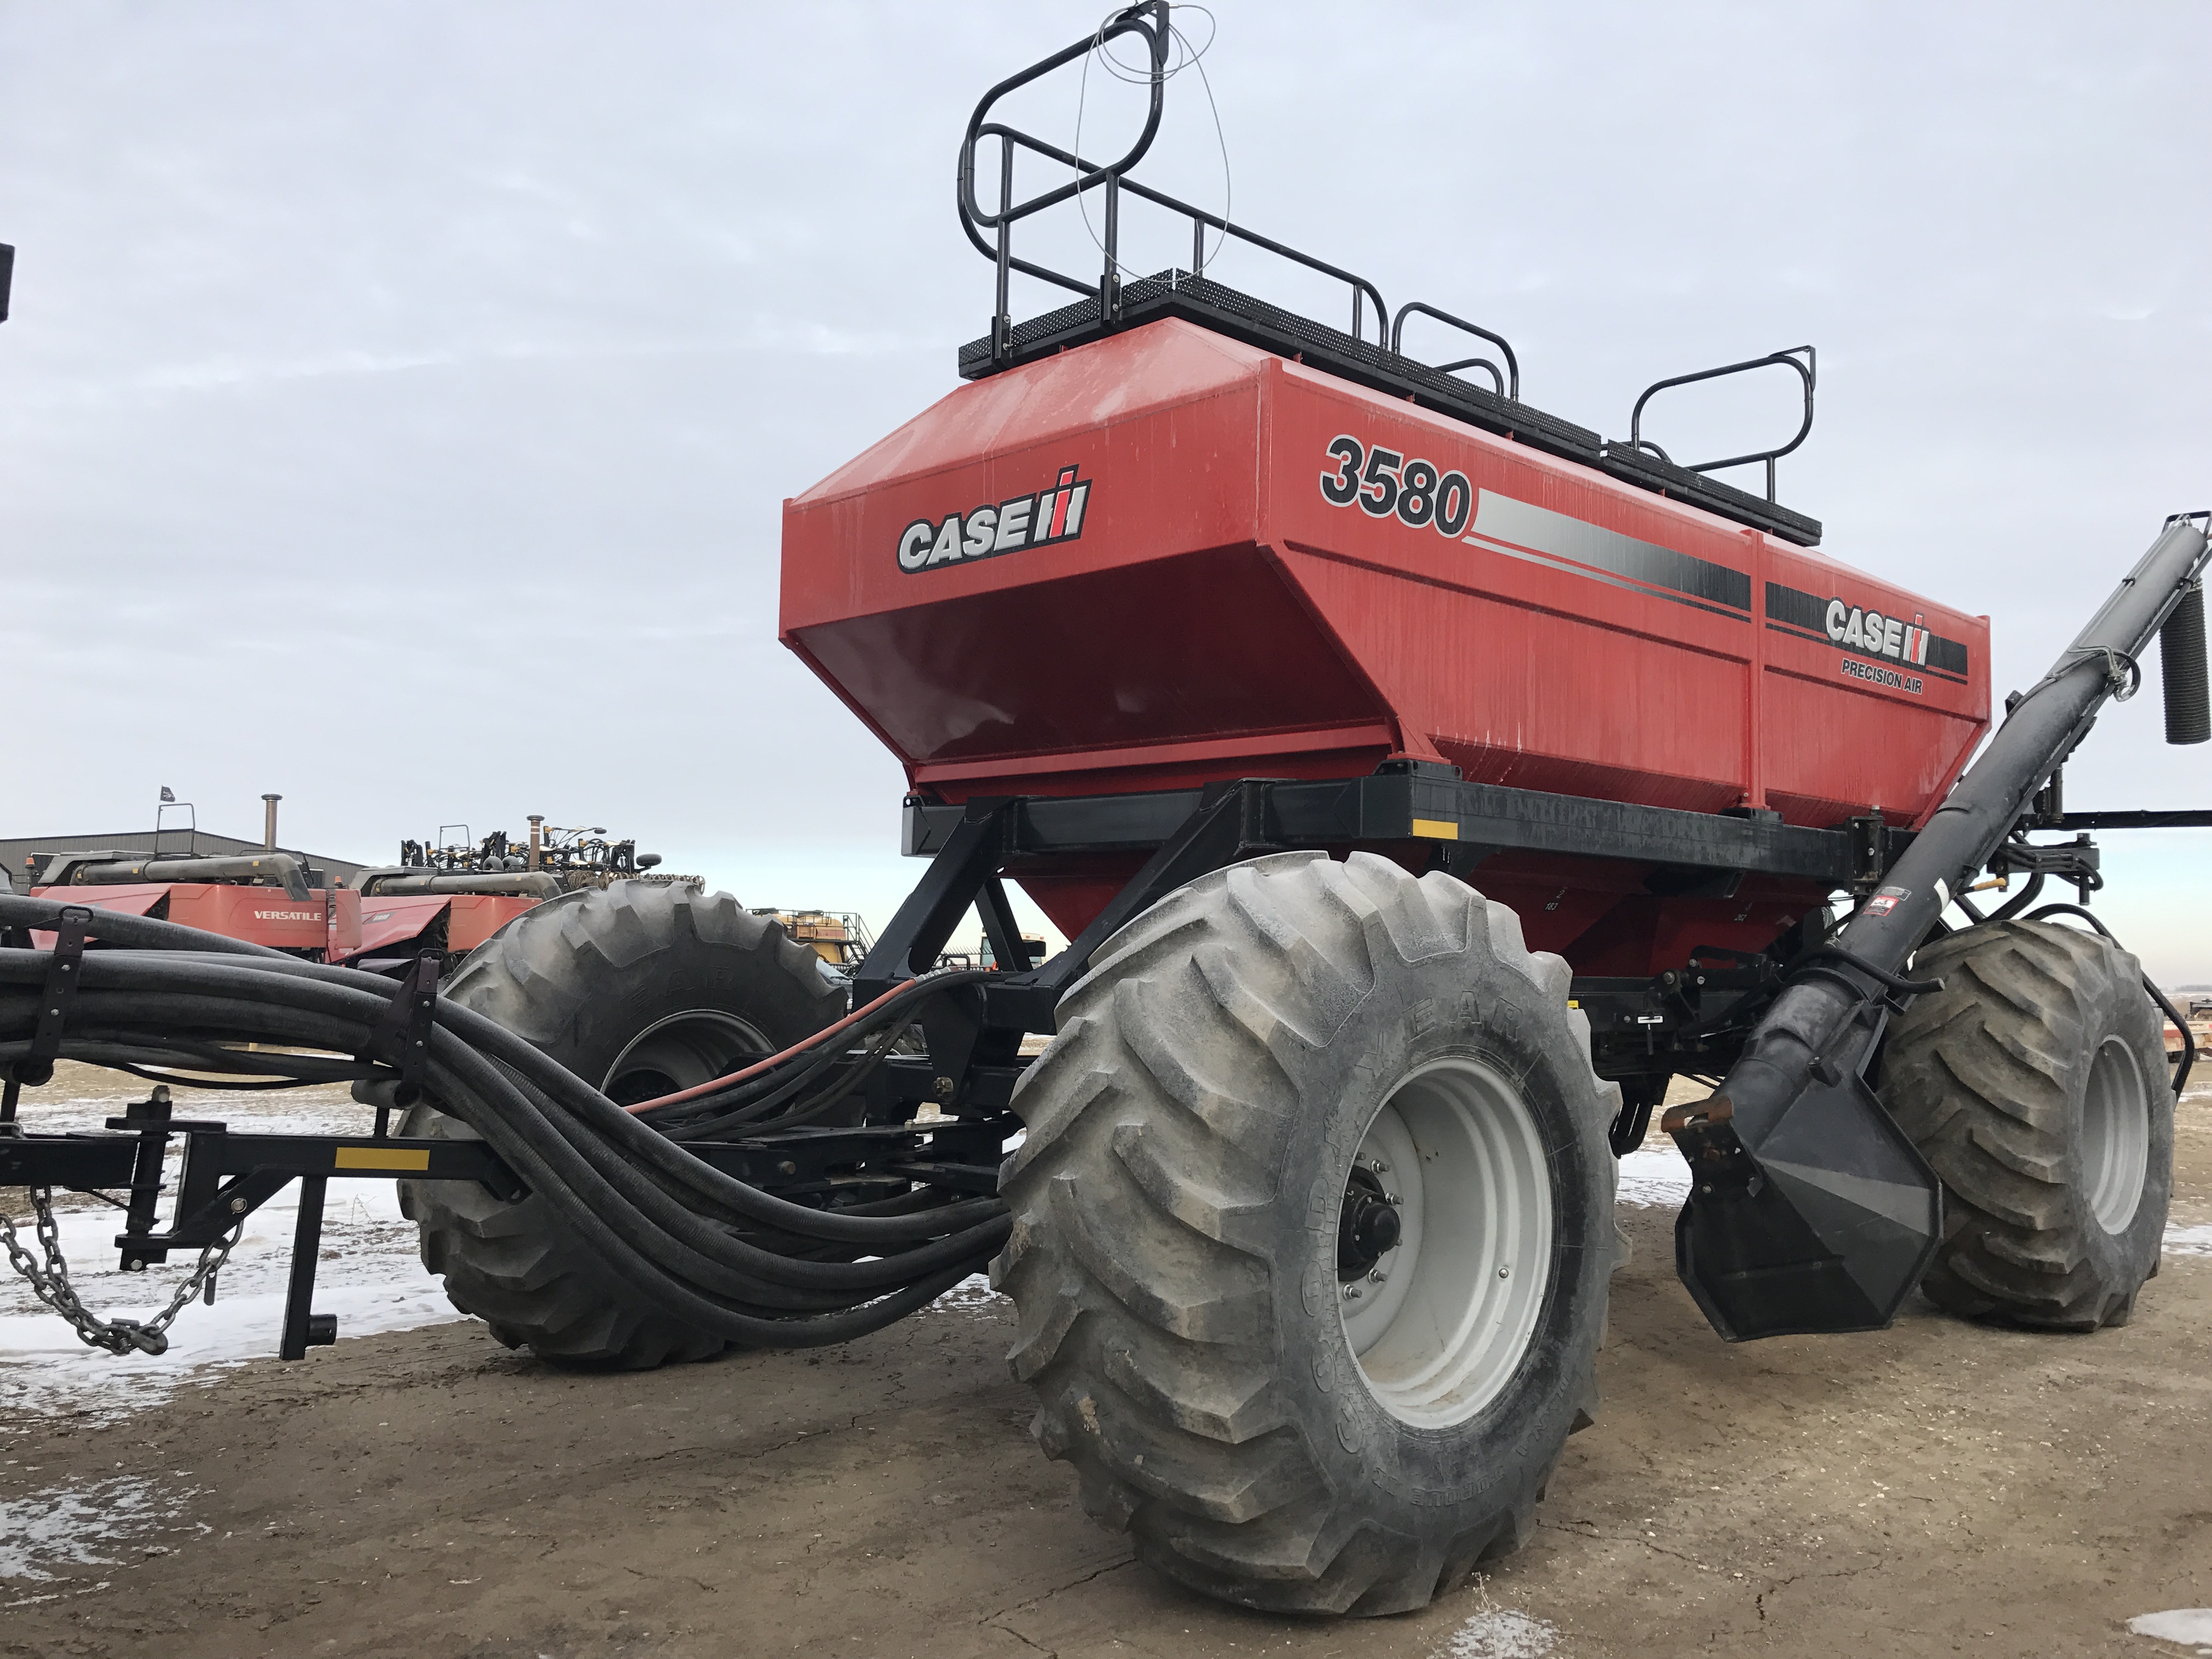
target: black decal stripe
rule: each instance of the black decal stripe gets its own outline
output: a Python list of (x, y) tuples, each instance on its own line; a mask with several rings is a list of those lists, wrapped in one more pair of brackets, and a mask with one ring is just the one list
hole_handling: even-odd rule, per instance
[(1834, 642), (1829, 640), (1824, 633), (1814, 633), (1774, 622), (1770, 622), (1765, 625), (1770, 631), (1776, 631), (1825, 647), (1832, 646)]
[(1826, 618), (1829, 600), (1771, 580), (1765, 584), (1765, 611), (1769, 618), (1796, 629), (1809, 630), (1826, 643)]
[[(1765, 608), (1770, 627), (1784, 632), (1809, 631), (1804, 635), (1823, 644), (1836, 644), (1826, 635), (1826, 614), (1830, 600), (1771, 580), (1765, 584)], [(1966, 644), (1929, 632), (1928, 661), (1908, 665), (1923, 668), (1963, 684), (1969, 672), (1969, 654)]]
[(1749, 620), (1743, 613), (1703, 603), (1677, 592), (1644, 585), (1581, 565), (1504, 544), (1494, 543), (1469, 535), (1462, 539), (1485, 550), (1600, 582), (1639, 596), (1657, 599), (1736, 621)]
[(1481, 490), (1470, 538), (1480, 537), (1479, 544), (1599, 580), (1626, 579), (1611, 583), (1748, 621), (1752, 605), (1750, 576), (1732, 568), (1689, 556), (1486, 489)]

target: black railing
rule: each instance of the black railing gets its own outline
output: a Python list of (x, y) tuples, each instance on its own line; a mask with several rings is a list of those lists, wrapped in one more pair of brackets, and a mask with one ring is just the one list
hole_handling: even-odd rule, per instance
[(1788, 442), (1771, 449), (1689, 465), (1687, 471), (1703, 473), (1764, 461), (1765, 468), (1765, 499), (1771, 503), (1776, 501), (1776, 461), (1799, 447), (1808, 434), (1814, 421), (1817, 353), (1809, 343), (1754, 359), (1662, 380), (1647, 387), (1636, 401), (1632, 412), (1630, 447), (1648, 452), (1670, 465), (1677, 465), (1658, 444), (1641, 439), (1639, 419), (1652, 396), (1662, 390), (1774, 366), (1784, 366), (1794, 371), (1802, 382), (1803, 415), (1800, 428)]
[(1492, 376), (1500, 396), (1519, 402), (1520, 373), (1516, 355), (1505, 337), (1420, 301), (1410, 301), (1401, 307), (1391, 325), (1389, 347), (1394, 354), (1403, 355), (1401, 341), (1408, 314), (1425, 315), (1498, 346), (1507, 367), (1502, 372), (1495, 362), (1483, 357), (1473, 357), (1431, 365), (1443, 373), (1454, 373), (1471, 368), (1485, 370)]
[[(1352, 290), (1352, 337), (1362, 338), (1366, 306), (1375, 308), (1377, 346), (1382, 346), (1390, 314), (1378, 289), (1368, 280), (1139, 183), (1127, 174), (1152, 148), (1162, 117), (1172, 39), (1167, 0), (1147, 0), (1117, 15), (1094, 33), (992, 87), (972, 114), (960, 151), (957, 199), (963, 230), (977, 250), (995, 263), (997, 276), (992, 339), (994, 361), (1012, 356), (1011, 276), (1016, 272), (1086, 295), (1098, 295), (1101, 325), (1112, 326), (1121, 313), (1120, 207), (1122, 192), (1188, 219), (1193, 236), (1192, 277), (1203, 276), (1208, 230), (1232, 238), (1338, 282)], [(1127, 153), (1112, 163), (1098, 164), (1035, 136), (987, 118), (1004, 96), (1127, 34), (1141, 37), (1150, 54), (1149, 106), (1145, 125)], [(1094, 189), (1103, 192), (1103, 270), (1096, 284), (1017, 256), (1012, 249), (1014, 225)], [(1018, 203), (1012, 198), (1016, 151), (1024, 149), (1070, 170), (1076, 176)], [(976, 195), (977, 147), (986, 138), (1000, 141), (998, 207), (987, 211)]]

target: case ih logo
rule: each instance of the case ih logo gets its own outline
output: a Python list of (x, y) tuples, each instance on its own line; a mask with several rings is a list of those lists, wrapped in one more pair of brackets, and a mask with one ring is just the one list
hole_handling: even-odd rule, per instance
[(1077, 465), (1061, 468), (1054, 488), (947, 516), (941, 523), (926, 519), (915, 521), (902, 532), (896, 552), (900, 568), (908, 574), (1001, 555), (1022, 549), (1073, 540), (1080, 537), (1092, 480), (1079, 479)]
[(1905, 624), (1895, 617), (1884, 617), (1881, 613), (1848, 606), (1839, 599), (1830, 599), (1825, 612), (1825, 630), (1831, 641), (1853, 649), (1917, 665), (1926, 665), (1931, 635), (1924, 627)]
[[(1866, 607), (1854, 607), (1839, 598), (1826, 598), (1771, 580), (1765, 584), (1766, 628), (1816, 644), (1832, 644), (1871, 658), (1881, 658), (1924, 669), (1929, 677), (1963, 685), (1968, 684), (1969, 654), (1966, 644), (1932, 632), (1917, 615), (1911, 624)], [(1918, 695), (1925, 687), (1918, 677), (1899, 677), (1893, 670), (1845, 656), (1840, 671), (1847, 676)]]

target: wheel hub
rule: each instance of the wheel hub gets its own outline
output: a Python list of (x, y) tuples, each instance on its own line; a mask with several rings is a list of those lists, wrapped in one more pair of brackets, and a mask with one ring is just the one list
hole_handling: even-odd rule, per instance
[(1395, 1206), (1395, 1194), (1387, 1192), (1378, 1175), (1366, 1166), (1355, 1167), (1346, 1186), (1340, 1215), (1337, 1256), (1339, 1281), (1348, 1282), (1369, 1276), (1383, 1257), (1398, 1245), (1403, 1234), (1402, 1222)]
[(2108, 1037), (2096, 1051), (2085, 1088), (2082, 1111), (2083, 1188), (2095, 1220), (2108, 1234), (2125, 1231), (2138, 1209), (2148, 1166), (2150, 1119), (2148, 1091), (2142, 1072), (2124, 1040)]
[(1423, 1428), (1448, 1427), (1472, 1418), (1505, 1389), (1530, 1346), (1549, 1285), (1553, 1227), (1550, 1164), (1532, 1111), (1512, 1084), (1479, 1060), (1454, 1058), (1431, 1063), (1409, 1074), (1388, 1095), (1363, 1137), (1344, 1188), (1336, 1244), (1340, 1316), (1364, 1380), (1376, 1400), (1400, 1421)]

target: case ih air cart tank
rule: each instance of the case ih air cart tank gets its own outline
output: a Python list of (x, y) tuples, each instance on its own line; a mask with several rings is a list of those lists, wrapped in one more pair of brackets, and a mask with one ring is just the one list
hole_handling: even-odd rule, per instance
[[(799, 943), (728, 899), (625, 883), (534, 909), (474, 954), (445, 993), (256, 954), (155, 923), (0, 900), (0, 921), (64, 929), (57, 949), (0, 951), (0, 1054), (30, 1085), (58, 1054), (184, 1073), (308, 1063), (235, 1048), (246, 1039), (322, 1049), (379, 1113), (373, 1134), (273, 1146), (143, 1109), (131, 1136), (0, 1141), (0, 1180), (119, 1186), (173, 1133), (186, 1143), (174, 1220), (125, 1244), (207, 1251), (285, 1178), (409, 1174), (426, 1259), (502, 1339), (554, 1357), (636, 1365), (739, 1346), (831, 1343), (886, 1324), (987, 1263), (1018, 1310), (1012, 1365), (1038, 1392), (1037, 1438), (1078, 1469), (1085, 1504), (1173, 1578), (1249, 1606), (1372, 1614), (1416, 1607), (1522, 1538), (1566, 1435), (1588, 1422), (1615, 1244), (1614, 1154), (1639, 1141), (1672, 1074), (1714, 1085), (1664, 1121), (1697, 1173), (1678, 1226), (1680, 1273), (1723, 1337), (1878, 1328), (1917, 1285), (1959, 1313), (2073, 1330), (2123, 1319), (2159, 1256), (2175, 1103), (2153, 991), (2081, 906), (2037, 903), (2047, 883), (2100, 884), (2089, 829), (2130, 822), (2212, 824), (2212, 814), (2069, 814), (2058, 769), (2162, 635), (2170, 738), (2205, 738), (2202, 514), (2174, 518), (1963, 773), (1990, 717), (1986, 624), (1813, 552), (1820, 526), (1773, 501), (1774, 452), (1686, 468), (1640, 436), (1614, 443), (1527, 405), (1503, 339), (1153, 191), (1133, 176), (1157, 129), (1172, 43), (1164, 3), (1122, 12), (1101, 33), (1151, 54), (1151, 121), (1120, 159), (1081, 158), (991, 118), (996, 100), (1094, 48), (1088, 39), (993, 89), (970, 124), (958, 168), (962, 224), (1000, 276), (991, 330), (959, 356), (964, 386), (786, 508), (782, 635), (908, 766), (907, 849), (931, 862), (844, 998)], [(1208, 239), (1227, 238), (1345, 283), (1345, 331), (1267, 306), (1203, 275)], [(1000, 963), (1023, 963), (1006, 881), (1054, 915), (1073, 943), (1025, 972), (938, 971), (939, 953), (973, 905)], [(1023, 228), (1082, 191), (1103, 229), (1103, 276), (1054, 271), (1019, 252)], [(1135, 279), (1118, 264), (1121, 211), (1137, 203), (1191, 228), (1192, 266)], [(704, 1079), (622, 1108), (602, 1091), (641, 1042), (705, 1055)], [(1066, 308), (1018, 324), (1006, 299), (1014, 272), (1069, 290)], [(1486, 362), (1416, 357), (1408, 325), (1474, 337)], [(1015, 154), (1064, 169), (1055, 188), (1017, 197)], [(1764, 497), (1712, 480), (1713, 467), (1765, 462)], [(1992, 915), (1968, 897), (1986, 873), (2026, 879)], [(88, 1340), (128, 1345), (141, 1328), (79, 1317)], [(307, 1320), (313, 1249), (295, 1258), (295, 1312)], [(1814, 382), (1809, 350), (1757, 366)], [(124, 949), (72, 953), (87, 922)]]

